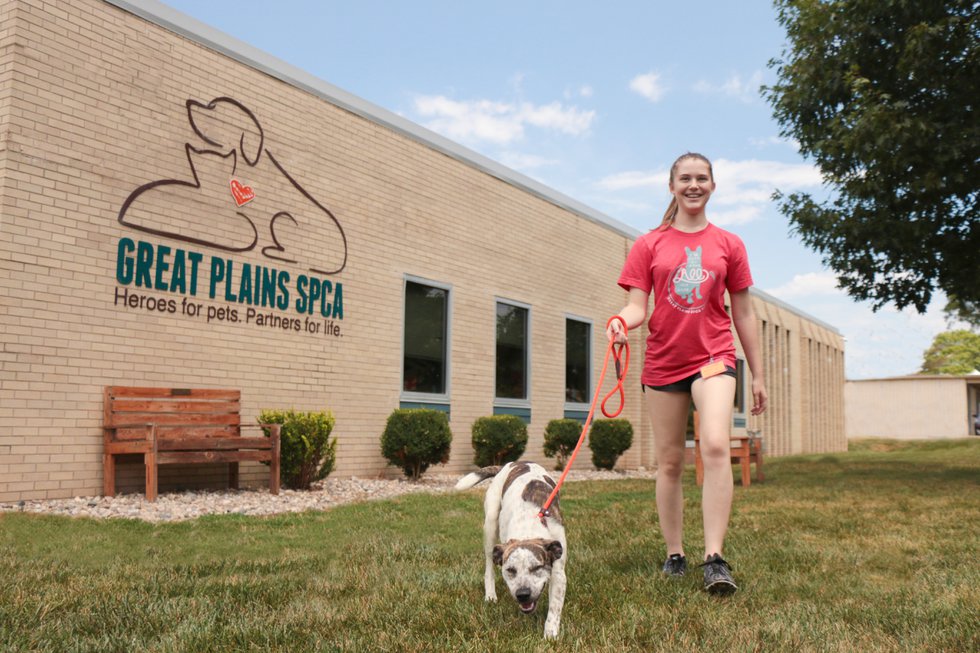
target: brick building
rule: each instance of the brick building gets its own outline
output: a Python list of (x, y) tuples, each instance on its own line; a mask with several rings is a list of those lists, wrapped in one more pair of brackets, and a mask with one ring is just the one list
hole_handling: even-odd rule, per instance
[[(544, 426), (552, 418), (583, 415), (604, 353), (603, 325), (626, 299), (614, 282), (637, 231), (564, 195), (152, 1), (0, 0), (0, 501), (99, 494), (102, 486), (102, 389), (107, 385), (240, 388), (247, 420), (265, 408), (330, 409), (336, 416), (339, 476), (391, 474), (378, 447), (386, 417), (398, 406), (433, 405), (449, 412), (455, 442), (447, 471), (467, 470), (471, 460), (470, 427), (476, 418), (495, 413), (520, 414), (529, 424), (528, 456), (540, 460)], [(770, 454), (843, 450), (843, 340), (836, 330), (760, 292), (755, 292), (773, 409), (758, 421), (737, 407), (734, 428), (762, 428)], [(625, 416), (636, 426), (635, 444), (620, 463), (627, 467), (656, 465), (637, 382), (629, 388)], [(219, 468), (161, 468), (161, 489), (215, 485), (224, 477)], [(137, 462), (119, 470), (121, 490), (141, 490), (142, 466)], [(244, 479), (262, 485), (261, 469), (242, 470)], [(641, 335), (633, 336), (634, 352), (642, 351)]]

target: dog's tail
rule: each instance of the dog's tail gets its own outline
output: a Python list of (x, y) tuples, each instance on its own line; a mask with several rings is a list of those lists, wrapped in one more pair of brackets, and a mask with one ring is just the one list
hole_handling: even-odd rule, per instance
[(471, 488), (483, 481), (494, 476), (501, 470), (501, 466), (491, 466), (479, 469), (464, 476), (459, 480), (455, 486), (455, 490), (463, 490)]

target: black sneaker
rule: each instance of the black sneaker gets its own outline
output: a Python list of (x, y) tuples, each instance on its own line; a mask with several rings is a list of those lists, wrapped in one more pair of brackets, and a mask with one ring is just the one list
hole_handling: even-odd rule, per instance
[(680, 554), (671, 554), (664, 563), (663, 569), (663, 573), (670, 577), (681, 577), (685, 575), (687, 567), (686, 557)]
[(706, 591), (712, 594), (721, 595), (726, 595), (733, 594), (737, 589), (737, 585), (735, 584), (730, 572), (730, 565), (717, 553), (708, 557), (701, 566), (704, 568), (704, 586)]

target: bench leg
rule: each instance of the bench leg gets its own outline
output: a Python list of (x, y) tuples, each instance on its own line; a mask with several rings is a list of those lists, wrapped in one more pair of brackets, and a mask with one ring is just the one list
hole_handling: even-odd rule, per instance
[(731, 456), (731, 462), (739, 464), (741, 469), (741, 483), (743, 487), (749, 486), (751, 482), (750, 475), (750, 462), (751, 450), (748, 442), (742, 441), (736, 449), (732, 449)]
[(115, 462), (113, 454), (103, 453), (103, 496), (110, 497), (115, 496)]
[(155, 434), (155, 429), (151, 427), (150, 438), (150, 446), (148, 451), (144, 454), (144, 458), (146, 471), (146, 481), (145, 496), (147, 501), (152, 502), (157, 498), (158, 490), (157, 444)]
[(740, 456), (742, 480), (742, 485), (745, 487), (750, 486), (751, 482), (750, 463), (750, 457), (748, 453), (746, 453)]
[(280, 425), (275, 425), (270, 435), (272, 440), (272, 447), (270, 467), (270, 493), (278, 496), (280, 488)]
[(235, 462), (229, 464), (229, 488), (235, 490), (239, 489), (239, 463)]

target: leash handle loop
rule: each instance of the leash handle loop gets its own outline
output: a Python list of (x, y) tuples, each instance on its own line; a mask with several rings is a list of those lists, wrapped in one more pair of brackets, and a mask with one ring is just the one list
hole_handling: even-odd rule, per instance
[[(628, 369), (630, 350), (627, 342), (614, 342), (610, 342), (610, 350), (614, 360), (617, 380), (617, 384), (604, 398), (600, 406), (603, 415), (608, 418), (616, 418), (622, 411), (625, 404), (625, 394), (623, 386), (623, 381)], [(618, 394), (619, 398), (619, 407), (612, 413), (607, 410), (606, 405), (609, 400), (614, 394)], [(624, 335), (629, 333), (624, 319), (617, 315), (610, 319), (610, 324), (617, 319), (622, 323), (624, 331)]]
[[(623, 380), (628, 370), (629, 356), (629, 345), (628, 340), (619, 343), (613, 340), (609, 343), (588, 415), (584, 424), (577, 444), (565, 465), (562, 475), (537, 516), (543, 522), (549, 513), (549, 509), (572, 466), (583, 443), (587, 432), (592, 421), (611, 355), (613, 357), (617, 379), (616, 387), (605, 396), (600, 407), (604, 415), (609, 418), (618, 416), (622, 411), (625, 405), (625, 394), (623, 388)], [(606, 411), (605, 404), (612, 395), (619, 393), (620, 401), (618, 409), (612, 415)], [(628, 337), (628, 327), (624, 319), (616, 314), (607, 321), (607, 329), (617, 320), (622, 324), (624, 339)]]

